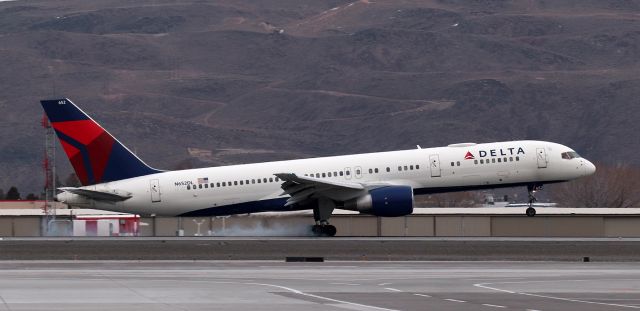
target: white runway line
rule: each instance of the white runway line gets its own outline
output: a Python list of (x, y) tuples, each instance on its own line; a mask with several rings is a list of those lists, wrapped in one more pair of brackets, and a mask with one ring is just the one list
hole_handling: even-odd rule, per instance
[[(516, 292), (498, 288), (494, 287), (486, 286), (488, 285), (501, 284), (507, 285), (508, 284), (525, 284), (538, 283), (561, 282), (581, 282), (592, 281), (590, 280), (585, 280), (581, 279), (579, 280), (554, 280), (532, 281), (499, 282), (491, 283), (479, 283), (473, 285), (476, 287), (513, 294), (517, 294), (535, 297), (580, 303), (601, 305), (619, 307), (635, 309), (640, 309), (640, 306), (634, 305), (617, 304), (611, 303), (598, 302), (576, 299), (551, 296), (545, 295), (534, 294), (522, 292)], [(636, 278), (631, 280), (637, 280)]]
[(487, 304), (481, 304), (484, 306), (498, 308), (505, 308), (507, 307), (499, 305)]
[(413, 295), (422, 297), (431, 298), (432, 296), (424, 294), (422, 294), (414, 293)]
[(393, 283), (379, 283), (378, 286), (384, 286), (392, 284)]
[(444, 300), (453, 302), (466, 303), (466, 301), (454, 299), (444, 299)]
[(401, 292), (403, 291), (398, 289), (392, 288), (391, 288), (385, 287), (387, 288), (383, 288), (390, 291)]
[(291, 288), (283, 286), (273, 284), (261, 283), (241, 283), (248, 285), (255, 285), (273, 287), (283, 289), (290, 292), (301, 295), (315, 298), (325, 300), (362, 308), (378, 310), (387, 311), (398, 311), (400, 310), (391, 309), (380, 307), (362, 304), (345, 301), (331, 298), (312, 294), (307, 293)]

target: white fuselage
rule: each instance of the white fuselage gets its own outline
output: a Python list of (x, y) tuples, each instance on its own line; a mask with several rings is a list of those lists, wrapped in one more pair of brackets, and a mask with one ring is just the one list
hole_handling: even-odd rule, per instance
[(308, 175), (316, 178), (357, 183), (382, 183), (411, 186), (416, 194), (492, 188), (565, 181), (591, 174), (595, 169), (594, 165), (584, 158), (564, 159), (560, 153), (572, 151), (569, 147), (554, 143), (539, 141), (513, 141), (481, 144), (459, 144), (443, 147), (293, 160), (163, 172), (150, 175), (83, 187), (89, 190), (126, 192), (131, 194), (131, 198), (117, 203), (91, 200), (69, 193), (62, 193), (59, 199), (73, 206), (141, 214), (151, 214), (167, 216), (188, 215), (222, 215), (266, 211), (285, 211), (284, 202), (289, 196), (282, 194), (281, 183), (273, 174), (280, 173), (294, 173), (300, 176)]

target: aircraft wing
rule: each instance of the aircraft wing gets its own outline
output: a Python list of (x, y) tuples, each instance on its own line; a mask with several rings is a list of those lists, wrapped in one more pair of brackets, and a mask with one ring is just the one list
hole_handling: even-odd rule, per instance
[(130, 193), (126, 192), (114, 191), (110, 192), (84, 189), (72, 187), (62, 187), (57, 189), (79, 195), (92, 199), (100, 201), (123, 201), (128, 199), (132, 197)]
[(282, 195), (288, 194), (292, 197), (287, 200), (286, 206), (301, 203), (312, 198), (326, 197), (333, 200), (344, 201), (357, 197), (365, 193), (370, 189), (387, 185), (377, 184), (365, 184), (353, 182), (336, 181), (304, 176), (299, 176), (293, 173), (279, 173), (274, 175), (284, 181), (281, 186), (284, 191)]

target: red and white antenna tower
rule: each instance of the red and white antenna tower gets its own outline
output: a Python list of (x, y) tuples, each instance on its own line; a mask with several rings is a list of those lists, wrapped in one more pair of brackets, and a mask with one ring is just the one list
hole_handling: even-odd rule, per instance
[(48, 235), (50, 232), (52, 222), (55, 221), (56, 215), (56, 205), (55, 198), (56, 194), (55, 173), (55, 133), (46, 115), (44, 115), (41, 122), (42, 127), (45, 129), (45, 146), (43, 164), (44, 173), (45, 177), (44, 190), (45, 199), (43, 209), (45, 217), (44, 217), (42, 226), (43, 230), (42, 232)]

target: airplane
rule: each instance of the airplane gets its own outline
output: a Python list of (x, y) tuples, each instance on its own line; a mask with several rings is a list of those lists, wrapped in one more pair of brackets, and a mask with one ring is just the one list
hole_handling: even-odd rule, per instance
[(414, 195), (520, 186), (526, 186), (529, 193), (529, 205), (526, 211), (526, 216), (535, 216), (535, 193), (544, 184), (558, 183), (594, 174), (596, 167), (569, 147), (556, 143), (530, 140), (487, 143), (461, 143), (435, 148), (419, 148), (408, 150), (347, 155), (170, 171), (151, 168), (67, 98), (40, 101), (57, 136), (81, 183), (82, 187), (62, 187), (56, 198), (72, 207), (88, 208), (145, 215), (172, 216), (216, 216), (274, 211), (313, 210), (315, 223), (311, 231), (317, 236), (335, 236), (336, 228), (328, 222), (334, 209), (343, 209), (383, 217), (397, 217), (412, 214), (414, 205)]

